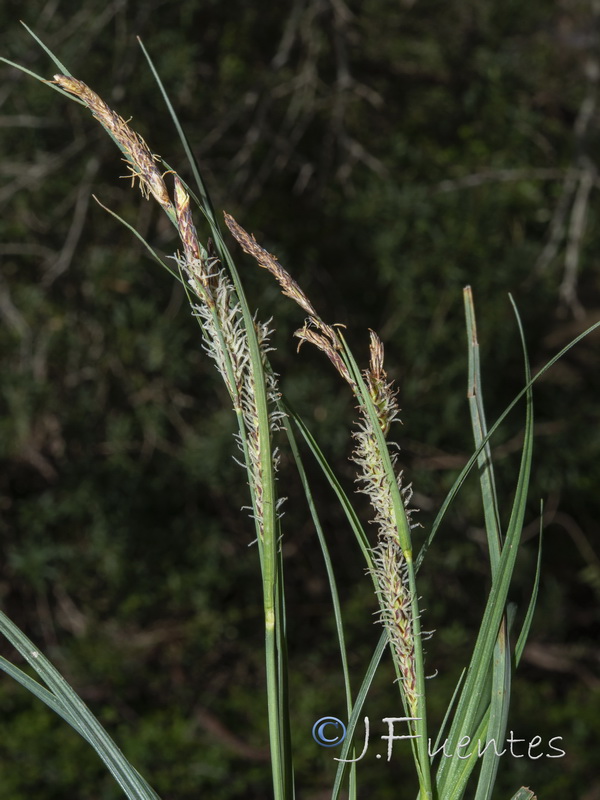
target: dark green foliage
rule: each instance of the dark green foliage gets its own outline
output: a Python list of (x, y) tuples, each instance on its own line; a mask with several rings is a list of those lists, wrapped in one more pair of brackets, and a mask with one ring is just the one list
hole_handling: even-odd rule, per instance
[[(523, 316), (534, 370), (598, 317), (599, 297), (595, 186), (589, 196), (588, 219), (579, 240), (578, 304), (560, 302), (566, 244), (577, 185), (565, 185), (567, 169), (593, 169), (599, 142), (597, 113), (579, 130), (582, 103), (597, 91), (589, 77), (598, 21), (585, 4), (460, 2), (419, 3), (370, 0), (361, 4), (204, 2), (58, 5), (51, 18), (38, 0), (28, 4), (26, 20), (72, 70), (134, 124), (152, 148), (186, 176), (182, 151), (134, 39), (139, 34), (153, 56), (197, 155), (217, 209), (226, 208), (290, 269), (327, 320), (344, 323), (354, 351), (366, 358), (368, 326), (381, 332), (390, 374), (398, 379), (404, 424), (397, 434), (425, 529), (470, 451), (461, 288), (474, 286), (489, 423), (523, 386), (521, 355), (507, 293), (512, 292)], [(119, 177), (126, 171), (114, 146), (83, 110), (15, 71), (2, 66), (0, 229), (0, 410), (0, 600), (3, 608), (52, 657), (157, 790), (173, 800), (263, 798), (269, 791), (259, 575), (251, 524), (240, 507), (248, 503), (243, 473), (234, 463), (233, 420), (215, 370), (203, 355), (182, 289), (155, 266), (132, 237), (90, 199), (91, 192), (141, 230), (160, 253), (176, 247), (168, 223)], [(536, 386), (537, 430), (529, 536), (536, 537), (537, 497), (544, 497), (548, 514), (542, 587), (531, 647), (515, 682), (511, 727), (521, 735), (564, 736), (565, 760), (505, 761), (497, 797), (508, 797), (523, 783), (543, 797), (574, 796), (596, 779), (593, 733), (597, 715), (598, 603), (599, 367), (597, 336), (580, 344)], [(294, 737), (300, 794), (317, 798), (331, 782), (334, 762), (309, 737), (318, 716), (344, 713), (326, 582), (314, 534), (284, 457), (284, 553), (287, 565)], [(468, 483), (423, 569), (424, 627), (437, 629), (426, 650), (434, 673), (432, 715), (437, 722), (470, 651), (488, 576), (481, 571), (481, 510)], [(91, 751), (71, 730), (4, 677), (0, 682), (0, 784), (3, 798), (61, 797), (117, 798), (118, 790)], [(304, 348), (298, 356), (291, 335), (303, 317), (248, 260), (239, 263), (260, 317), (275, 316), (274, 363), (286, 392), (348, 481), (352, 406), (325, 358)], [(344, 522), (326, 490), (317, 490), (337, 566), (357, 681), (366, 667), (378, 632), (371, 624), (375, 604)], [(51, 77), (54, 69), (17, 23), (24, 10), (9, 1), (0, 12), (0, 53)], [(506, 498), (517, 470), (521, 419), (514, 414), (498, 437), (500, 495)], [(370, 758), (361, 784), (371, 797), (395, 797), (407, 763), (382, 764)], [(386, 667), (365, 710), (376, 720), (399, 711)], [(544, 258), (557, 208), (567, 198), (562, 234), (553, 258)], [(521, 615), (534, 571), (535, 549), (526, 545), (522, 567)]]

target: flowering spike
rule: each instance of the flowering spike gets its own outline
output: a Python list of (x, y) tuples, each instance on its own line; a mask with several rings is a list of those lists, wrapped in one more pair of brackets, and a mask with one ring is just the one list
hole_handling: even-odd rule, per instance
[(162, 176), (155, 163), (160, 157), (152, 154), (148, 146), (141, 136), (131, 129), (125, 121), (117, 114), (94, 92), (82, 81), (68, 76), (56, 74), (54, 80), (60, 87), (80, 98), (98, 120), (115, 139), (125, 154), (133, 182), (138, 178), (142, 193), (147, 199), (151, 193), (167, 212), (172, 212), (173, 208)]

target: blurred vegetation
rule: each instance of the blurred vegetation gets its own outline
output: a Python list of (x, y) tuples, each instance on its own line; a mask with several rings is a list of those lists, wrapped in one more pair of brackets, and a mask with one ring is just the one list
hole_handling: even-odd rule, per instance
[[(0, 12), (0, 54), (51, 78), (53, 65), (17, 22), (21, 16), (62, 60), (143, 134), (152, 148), (186, 176), (183, 153), (134, 37), (143, 37), (186, 128), (217, 208), (232, 212), (297, 277), (325, 319), (344, 323), (357, 354), (366, 355), (369, 326), (385, 340), (388, 371), (399, 383), (404, 425), (399, 436), (425, 530), (471, 449), (466, 398), (466, 354), (461, 288), (471, 283), (476, 301), (489, 422), (493, 421), (523, 385), (522, 359), (508, 292), (513, 294), (522, 316), (535, 369), (600, 316), (598, 153), (599, 11), (593, 2), (395, 1), (296, 0), (287, 4), (208, 0), (56, 3), (5, 1)], [(174, 250), (173, 234), (156, 209), (118, 179), (124, 170), (115, 146), (83, 110), (18, 72), (3, 66), (0, 93), (0, 353), (0, 537), (0, 603), (54, 661), (157, 790), (171, 800), (261, 798), (269, 794), (259, 573), (251, 525), (239, 508), (247, 503), (242, 472), (234, 463), (233, 422), (215, 371), (204, 357), (183, 291), (151, 262), (135, 238), (93, 202), (92, 193), (138, 228), (162, 253)], [(505, 760), (497, 797), (509, 797), (523, 782), (543, 797), (600, 797), (595, 750), (600, 732), (598, 494), (600, 479), (600, 361), (597, 334), (583, 341), (536, 386), (536, 455), (529, 526), (521, 559), (519, 609), (523, 614), (535, 565), (539, 498), (544, 498), (545, 551), (538, 614), (515, 684), (510, 729), (522, 738), (563, 736), (565, 759)], [(330, 753), (318, 749), (309, 734), (317, 717), (343, 714), (343, 697), (324, 568), (310, 521), (291, 469), (280, 478), (288, 496), (284, 524), (297, 776), (302, 798), (325, 798), (335, 768)], [(428, 645), (433, 718), (439, 721), (471, 646), (488, 577), (482, 568), (481, 510), (468, 484), (421, 571), (425, 627), (436, 631)], [(3, 798), (117, 798), (120, 794), (83, 740), (7, 678), (0, 680), (0, 785)], [(349, 486), (352, 408), (344, 388), (318, 353), (296, 352), (291, 333), (303, 320), (264, 273), (240, 258), (250, 295), (263, 316), (275, 318), (275, 361), (287, 395), (306, 419)], [(344, 521), (314, 469), (312, 476), (339, 574), (357, 687), (379, 633), (371, 621), (376, 606)], [(374, 747), (358, 773), (364, 797), (395, 798), (409, 761), (377, 762)], [(516, 472), (522, 418), (515, 412), (494, 441), (501, 493), (509, 500)], [(365, 709), (374, 723), (398, 711), (387, 664)]]

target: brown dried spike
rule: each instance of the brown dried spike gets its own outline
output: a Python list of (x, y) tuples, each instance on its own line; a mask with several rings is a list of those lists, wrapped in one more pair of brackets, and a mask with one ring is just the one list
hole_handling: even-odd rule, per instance
[(292, 299), (318, 323), (320, 321), (316, 311), (304, 293), (299, 286), (273, 255), (258, 245), (254, 236), (248, 233), (237, 223), (233, 217), (225, 212), (224, 215), (226, 224), (232, 234), (245, 252), (255, 258), (260, 267), (267, 269), (276, 279), (282, 288), (282, 293)]
[(310, 328), (306, 324), (303, 328), (295, 332), (293, 335), (300, 339), (299, 348), (304, 341), (309, 342), (325, 353), (340, 375), (353, 387), (355, 384), (347, 368), (332, 342), (325, 336)]
[(174, 194), (176, 215), (179, 233), (184, 249), (185, 254), (188, 261), (200, 259), (200, 249), (196, 230), (194, 225), (190, 207), (190, 198), (178, 176), (175, 173), (174, 178), (175, 193)]
[(64, 89), (78, 96), (88, 107), (105, 105), (101, 98), (97, 95), (83, 82), (70, 76), (58, 74), (54, 76), (54, 81)]
[(133, 131), (121, 117), (117, 114), (94, 92), (83, 82), (72, 77), (58, 74), (54, 76), (54, 82), (81, 99), (90, 110), (94, 116), (111, 134), (120, 145), (126, 154), (131, 172), (132, 181), (139, 178), (142, 194), (147, 198), (151, 193), (160, 205), (170, 213), (173, 208), (163, 178), (155, 163), (160, 158), (151, 152), (143, 138)]
[(303, 342), (306, 341), (312, 344), (324, 352), (328, 353), (333, 350), (331, 343), (328, 339), (321, 334), (310, 328), (305, 324), (303, 328), (295, 331), (294, 335), (301, 340), (297, 350), (299, 350)]

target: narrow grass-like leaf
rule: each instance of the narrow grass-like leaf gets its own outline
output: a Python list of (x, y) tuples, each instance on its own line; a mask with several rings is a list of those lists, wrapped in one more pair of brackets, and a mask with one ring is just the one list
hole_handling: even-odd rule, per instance
[[(289, 709), (289, 669), (288, 658), (285, 589), (283, 567), (283, 555), (280, 548), (277, 554), (276, 604), (277, 611), (275, 615), (276, 633), (276, 646), (278, 666), (279, 709)], [(281, 741), (284, 796), (290, 800), (295, 798), (293, 757), (289, 714), (281, 713)], [(277, 539), (281, 538), (280, 532)]]
[(58, 58), (44, 43), (27, 25), (26, 23), (21, 20), (21, 23), (30, 35), (46, 53), (62, 73), (66, 75), (70, 75), (67, 69)]
[[(455, 773), (453, 777), (453, 782), (449, 788), (449, 793), (444, 795), (440, 791), (438, 795), (439, 800), (444, 800), (445, 797), (457, 798), (462, 797), (464, 790), (474, 768), (474, 756), (465, 757), (466, 746), (463, 750), (463, 759), (457, 761)], [(484, 740), (488, 741), (486, 735), (489, 724), (490, 709), (488, 704), (487, 708), (481, 714), (478, 724), (470, 736), (471, 742), (480, 742)], [(444, 750), (443, 752), (448, 752), (449, 756), (452, 755), (451, 751)], [(445, 749), (448, 742), (444, 742)]]
[(487, 428), (484, 409), (479, 354), (479, 347), (473, 298), (470, 286), (464, 289), (464, 299), (468, 347), (468, 399), (475, 447), (478, 452), (478, 460), (479, 476), (492, 574), (496, 572), (501, 550), (500, 519), (491, 452), (489, 441), (485, 441), (487, 433)]
[[(505, 614), (502, 620), (495, 647), (492, 667), (491, 690), (488, 721), (485, 730), (486, 742), (499, 742), (504, 741), (507, 726), (511, 689), (511, 658), (507, 619)], [(496, 780), (500, 759), (494, 748), (487, 747), (483, 756), (474, 800), (491, 800)]]
[(490, 429), (479, 447), (471, 456), (459, 474), (443, 502), (433, 523), (429, 534), (420, 551), (415, 563), (415, 569), (418, 570), (430, 545), (433, 541), (444, 517), (477, 460), (481, 451), (512, 410), (534, 384), (538, 380), (571, 349), (594, 331), (600, 327), (600, 320), (572, 340), (545, 364), (530, 381), (515, 397), (500, 415)]
[[(433, 751), (437, 751), (443, 741), (445, 732), (451, 718), (454, 707), (458, 700), (460, 690), (466, 674), (466, 668), (464, 668), (458, 680), (452, 696), (446, 710), (435, 741)], [(430, 759), (433, 760), (433, 755)]]
[(521, 787), (513, 796), (510, 800), (536, 800), (536, 796), (533, 791), (525, 787)]
[(282, 406), (289, 418), (293, 420), (338, 499), (358, 543), (369, 568), (371, 568), (372, 564), (370, 544), (363, 527), (347, 494), (342, 487), (314, 437), (302, 419), (286, 399), (282, 397)]
[[(322, 552), (330, 591), (341, 660), (348, 719), (353, 711), (352, 695), (343, 622), (336, 580), (331, 557), (325, 536), (313, 498), (309, 482), (289, 419), (285, 419), (285, 428), (290, 448), (300, 479)], [(355, 777), (356, 769), (354, 764), (352, 767), (351, 784), (349, 796), (351, 800), (355, 800), (356, 794)]]
[[(62, 710), (54, 709), (78, 732), (89, 742), (105, 764), (130, 800), (159, 800), (156, 793), (129, 762), (92, 713), (72, 688), (54, 667), (25, 635), (4, 613), (0, 611), (0, 631), (20, 653), (45, 683)], [(46, 702), (49, 698), (32, 686), (27, 686), (30, 690), (35, 689), (35, 695)], [(26, 682), (18, 681), (25, 686)]]
[(140, 37), (138, 37), (138, 42), (162, 95), (183, 147), (189, 164), (197, 184), (201, 199), (201, 204), (212, 227), (218, 228), (218, 223), (212, 202), (198, 166), (198, 164), (185, 133), (156, 68)]
[(538, 595), (541, 571), (542, 546), (543, 532), (543, 502), (540, 509), (540, 531), (536, 569), (533, 588), (522, 628), (515, 647), (515, 667), (520, 663), (522, 655), (529, 633), (534, 613)]
[(85, 731), (81, 730), (76, 720), (63, 706), (52, 693), (45, 689), (42, 685), (4, 657), (0, 657), (0, 667), (3, 671), (49, 707), (53, 711), (60, 716), (79, 733), (85, 738)]
[(152, 259), (168, 272), (174, 278), (185, 285), (185, 283), (180, 273), (160, 258), (160, 257), (152, 247), (140, 233), (134, 227), (118, 214), (106, 206), (94, 195), (92, 195), (97, 204), (105, 211), (115, 218), (125, 227), (141, 242), (151, 255)]
[[(525, 510), (531, 465), (533, 437), (533, 415), (531, 381), (528, 361), (525, 356), (526, 396), (526, 419), (524, 441), (518, 480), (510, 518), (498, 568), (493, 580), (480, 629), (448, 740), (450, 757), (442, 759), (437, 775), (439, 796), (443, 800), (457, 800), (462, 797), (469, 775), (477, 761), (473, 758), (464, 759), (465, 752), (476, 752), (472, 745), (459, 757), (457, 746), (463, 736), (473, 737), (481, 722), (481, 697), (486, 687), (492, 663), (492, 656), (505, 608), (507, 594), (516, 560)], [(521, 323), (515, 308), (517, 323), (522, 341), (524, 341)]]
[(19, 64), (4, 57), (0, 56), (0, 61), (12, 67), (42, 83), (59, 92), (65, 96), (71, 98), (82, 105), (84, 105), (83, 102), (74, 98), (66, 92), (58, 87), (51, 84), (48, 79)]
[[(480, 450), (478, 461), (478, 471), (492, 576), (496, 575), (501, 551), (500, 517), (496, 491), (491, 450), (489, 442), (482, 446), (487, 433), (482, 388), (476, 320), (471, 288), (465, 287), (464, 298), (467, 333), (469, 370), (468, 385), (468, 397), (475, 448)], [(507, 724), (511, 682), (511, 661), (506, 615), (499, 629), (491, 671), (489, 718), (486, 736), (489, 740), (503, 741)], [(499, 763), (499, 759), (494, 750), (487, 748), (483, 757), (475, 796), (475, 800), (489, 800), (494, 787)]]
[(347, 759), (353, 744), (353, 739), (363, 706), (382, 657), (383, 653), (388, 646), (388, 637), (385, 630), (381, 636), (366, 672), (354, 704), (353, 711), (347, 725), (347, 734), (339, 758), (339, 763), (331, 796), (331, 800), (338, 800), (344, 775), (349, 763)]

